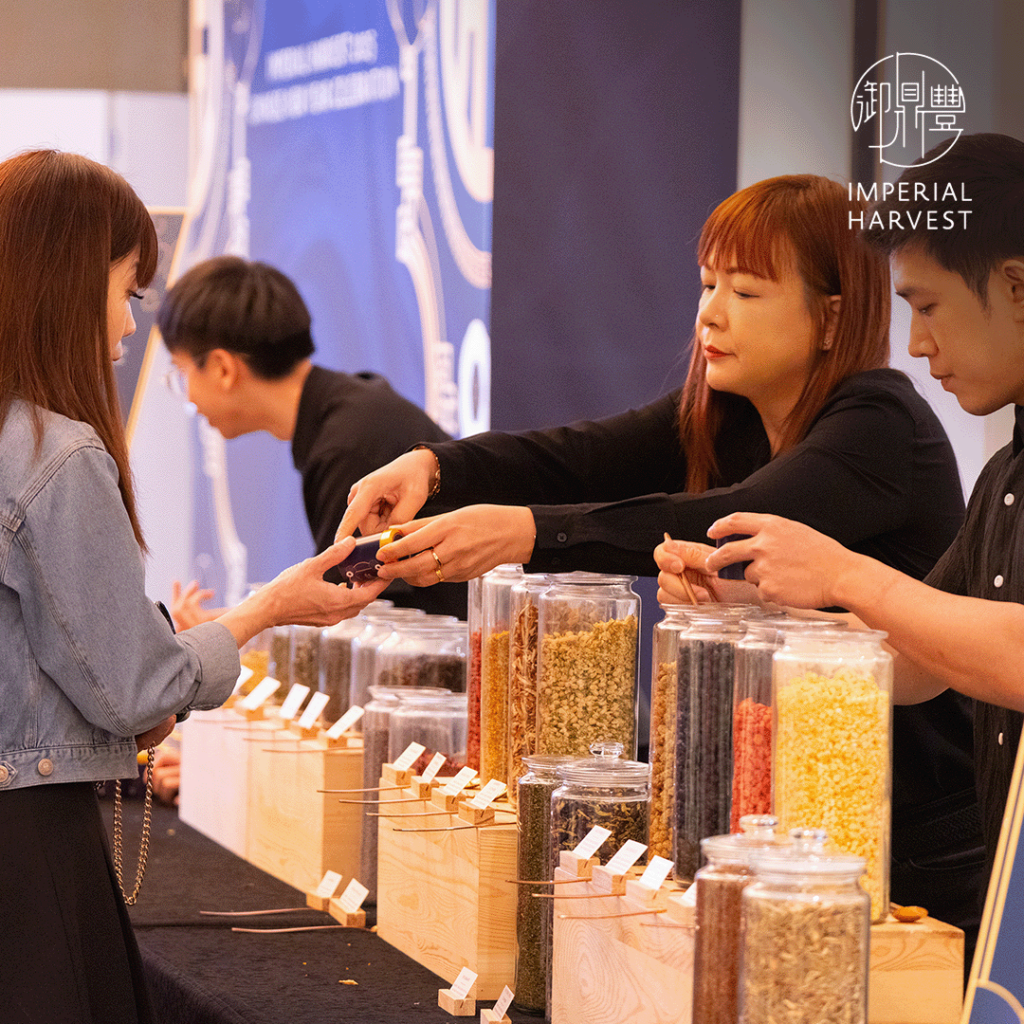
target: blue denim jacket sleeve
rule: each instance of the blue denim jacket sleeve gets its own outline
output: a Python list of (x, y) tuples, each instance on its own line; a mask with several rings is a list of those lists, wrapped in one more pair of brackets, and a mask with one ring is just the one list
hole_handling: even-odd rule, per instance
[(85, 440), (54, 454), (12, 511), (16, 521), (4, 524), (14, 529), (5, 564), (1, 565), (3, 583), (18, 593), (25, 635), (39, 670), (55, 684), (88, 722), (116, 736), (135, 736), (183, 709), (215, 707), (228, 698), (239, 671), (238, 651), (230, 631), (216, 623), (204, 624), (174, 636), (160, 612), (144, 593), (144, 564), (119, 493), (116, 464), (98, 441)]

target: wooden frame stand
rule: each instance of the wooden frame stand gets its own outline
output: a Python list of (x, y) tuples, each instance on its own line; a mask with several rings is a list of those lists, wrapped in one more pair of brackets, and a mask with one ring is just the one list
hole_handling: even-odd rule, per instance
[(453, 1016), (476, 1016), (476, 999), (470, 996), (457, 1000), (448, 988), (441, 988), (438, 993), (438, 1006)]

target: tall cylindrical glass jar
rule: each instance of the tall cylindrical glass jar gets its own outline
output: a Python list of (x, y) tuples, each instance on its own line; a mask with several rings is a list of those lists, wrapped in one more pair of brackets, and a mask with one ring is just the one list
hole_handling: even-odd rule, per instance
[[(318, 685), (319, 691), (327, 694), (329, 698), (324, 710), (324, 719), (329, 722), (337, 721), (348, 709), (351, 672), (351, 641), (365, 626), (364, 611), (358, 615), (323, 629), (320, 636), (320, 651)], [(376, 602), (366, 607), (371, 611)]]
[(413, 772), (420, 775), (435, 755), (440, 752), (447, 760), (438, 775), (453, 776), (465, 766), (466, 748), (467, 701), (466, 694), (416, 688), (404, 689), (398, 693), (399, 703), (390, 716), (389, 761), (395, 761), (412, 741), (418, 743), (426, 748), (412, 767)]
[(480, 767), (481, 737), (481, 725), (482, 613), (481, 601), (482, 589), (482, 576), (469, 581), (467, 591), (467, 614), (470, 648), (467, 676), (468, 713), (467, 736), (467, 764), (479, 773)]
[(290, 645), (290, 680), (292, 685), (300, 685), (308, 687), (311, 692), (317, 691), (319, 683), (319, 655), (321, 626), (294, 625), (291, 630)]
[[(253, 637), (240, 648), (240, 661), (241, 665), (251, 670), (253, 674), (240, 690), (244, 694), (250, 693), (269, 673), (269, 666), (273, 627), (267, 627)], [(260, 583), (254, 583), (249, 585), (246, 597), (253, 596), (264, 584)]]
[[(550, 584), (550, 577), (545, 574), (525, 574), (521, 581), (512, 587), (510, 599), (509, 692), (508, 733), (508, 779), (519, 779), (526, 771), (524, 757), (534, 754), (536, 747), (536, 705), (538, 630), (538, 599)], [(515, 808), (515, 786), (509, 786), (510, 801)]]
[(892, 658), (882, 645), (885, 634), (876, 630), (824, 630), (791, 632), (774, 656), (774, 810), (783, 828), (806, 826), (824, 828), (839, 851), (866, 859), (865, 885), (871, 900), (872, 920), (882, 920), (888, 911), (891, 782)]
[(349, 694), (349, 705), (365, 706), (369, 696), (369, 688), (377, 684), (375, 674), (375, 658), (377, 647), (397, 628), (397, 624), (424, 618), (426, 614), (422, 609), (393, 607), (363, 613), (364, 628), (351, 640), (351, 672)]
[(512, 587), (524, 578), (521, 565), (503, 563), (483, 576), (481, 599), (483, 629), (482, 636), (481, 699), (481, 782), (485, 784), (493, 779), (508, 783), (508, 715), (509, 691), (510, 599)]
[(538, 620), (537, 753), (585, 756), (593, 742), (617, 740), (630, 755), (636, 751), (637, 654), (640, 600), (630, 587), (636, 577), (579, 572), (552, 577), (551, 586), (539, 598)]
[(675, 769), (677, 734), (677, 675), (678, 637), (689, 625), (689, 606), (668, 605), (663, 608), (664, 618), (654, 625), (653, 634), (649, 750), (651, 769), (650, 854), (670, 858), (673, 854)]
[(378, 810), (380, 778), (383, 764), (388, 761), (391, 717), (399, 702), (399, 695), (393, 691), (383, 687), (371, 687), (370, 700), (365, 703), (361, 721), (363, 732), (363, 775), (364, 799), (368, 802), (362, 806), (362, 824), (359, 880), (369, 889), (369, 899), (375, 900), (377, 876), (378, 820), (374, 815)]
[(732, 732), (735, 647), (745, 631), (744, 618), (752, 613), (750, 606), (718, 605), (691, 609), (689, 626), (678, 636), (676, 750), (674, 808), (674, 873), (677, 880), (692, 879), (699, 865), (701, 839), (729, 832), (732, 782)]
[(761, 850), (750, 859), (756, 878), (742, 891), (742, 948), (739, 990), (740, 1020), (747, 1024), (818, 1024), (822, 1021), (866, 1024), (868, 980), (870, 917), (869, 898), (859, 883), (866, 862), (861, 857), (800, 852), (783, 848)]
[(541, 1014), (546, 1011), (546, 988), (549, 969), (550, 921), (553, 908), (550, 900), (534, 898), (534, 894), (549, 894), (552, 888), (547, 884), (528, 885), (521, 882), (545, 882), (551, 879), (550, 853), (550, 797), (559, 784), (557, 768), (573, 759), (562, 756), (524, 755), (525, 771), (516, 786), (518, 808), (517, 889), (515, 994), (514, 1006), (525, 1013)]
[(271, 628), (268, 668), (268, 675), (277, 680), (281, 685), (270, 700), (280, 703), (287, 694), (291, 686), (291, 625), (278, 625)]
[(742, 818), (742, 833), (705, 838), (701, 842), (701, 849), (707, 863), (696, 872), (696, 927), (694, 953), (693, 1019), (708, 1024), (736, 1024), (738, 1019), (737, 988), (741, 947), (741, 892), (752, 879), (751, 858), (757, 851), (784, 841), (776, 835), (775, 817), (750, 815)]

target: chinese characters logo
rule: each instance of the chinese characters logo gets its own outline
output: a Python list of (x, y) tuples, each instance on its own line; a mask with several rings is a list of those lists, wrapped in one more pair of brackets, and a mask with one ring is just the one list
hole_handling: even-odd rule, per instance
[(881, 58), (862, 75), (853, 92), (850, 111), (854, 132), (866, 126), (876, 140), (870, 147), (879, 150), (880, 163), (897, 167), (908, 167), (945, 139), (949, 142), (929, 163), (938, 159), (952, 148), (963, 129), (957, 126), (957, 116), (965, 113), (964, 92), (954, 74), (942, 63), (923, 54), (899, 53)]

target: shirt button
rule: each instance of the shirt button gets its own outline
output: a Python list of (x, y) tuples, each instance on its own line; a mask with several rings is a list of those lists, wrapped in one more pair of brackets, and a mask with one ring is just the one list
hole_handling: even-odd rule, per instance
[(1007, 493), (1004, 497), (1004, 503), (1006, 506), (1010, 506), (1014, 503), (1015, 499), (1014, 495), (1011, 493)]
[(1001, 575), (997, 575), (994, 579), (993, 583), (996, 588), (1002, 588), (1004, 581), (1004, 577)]
[(51, 775), (54, 769), (53, 763), (49, 758), (44, 758), (38, 763), (37, 768), (40, 775), (47, 776)]
[(564, 543), (568, 540), (566, 532), (559, 532), (556, 536), (556, 540), (560, 543)]
[(4, 766), (0, 766), (0, 785), (4, 785), (8, 782), (10, 775), (8, 768)]

